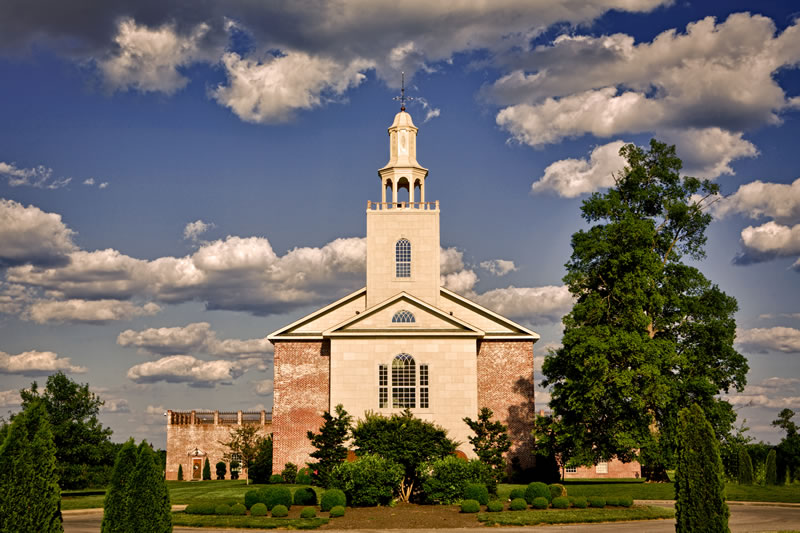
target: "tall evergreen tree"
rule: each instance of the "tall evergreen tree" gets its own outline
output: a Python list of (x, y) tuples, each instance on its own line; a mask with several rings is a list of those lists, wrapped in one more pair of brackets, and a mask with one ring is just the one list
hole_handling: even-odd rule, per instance
[(253, 460), (248, 468), (248, 479), (256, 483), (268, 483), (270, 477), (272, 473), (272, 466), (273, 446), (272, 435), (269, 434), (259, 442), (256, 448), (256, 452)]
[(151, 447), (145, 440), (138, 446), (136, 463), (130, 478), (126, 495), (126, 511), (123, 531), (134, 533), (163, 533), (172, 531), (171, 510), (169, 495), (161, 468)]
[(752, 461), (750, 455), (745, 447), (742, 447), (739, 452), (739, 459), (738, 482), (741, 485), (752, 485), (754, 480), (754, 473)]
[(467, 417), (463, 419), (475, 435), (467, 438), (473, 447), (478, 458), (492, 469), (492, 474), (496, 483), (501, 482), (506, 474), (506, 462), (503, 455), (511, 448), (511, 441), (508, 434), (508, 427), (499, 421), (492, 421), (493, 411), (485, 406), (480, 410), (477, 421)]
[(126, 514), (128, 485), (137, 461), (137, 449), (132, 437), (122, 447), (117, 456), (112, 475), (111, 483), (104, 501), (104, 514), (101, 529), (101, 533), (125, 533), (130, 530), (125, 525)]
[(179, 466), (177, 476), (177, 480), (179, 481), (183, 481), (183, 473), (182, 464), (179, 464)]
[(323, 424), (317, 434), (308, 431), (307, 436), (316, 450), (309, 455), (317, 460), (317, 463), (308, 465), (316, 470), (320, 486), (328, 488), (330, 484), (330, 475), (335, 467), (346, 460), (348, 451), (345, 445), (350, 433), (352, 417), (344, 410), (342, 403), (335, 406), (336, 416), (332, 416), (327, 410), (323, 414)]
[(203, 468), (202, 473), (202, 479), (205, 480), (211, 480), (211, 471), (209, 459), (206, 457)]
[(711, 425), (704, 415), (699, 405), (695, 404), (679, 412), (677, 462), (675, 475), (676, 513), (676, 533), (727, 533), (729, 512), (724, 493), (724, 472), (719, 452), (718, 441)]
[(776, 459), (776, 453), (775, 449), (771, 449), (768, 454), (766, 459), (765, 470), (765, 485), (777, 485), (778, 481)]
[(683, 262), (684, 257), (699, 261), (704, 255), (705, 231), (712, 218), (704, 209), (719, 190), (715, 184), (680, 175), (681, 163), (673, 147), (651, 140), (648, 151), (630, 144), (620, 150), (628, 165), (615, 176), (615, 185), (604, 193), (596, 193), (582, 203), (582, 217), (593, 226), (572, 235), (572, 253), (564, 280), (576, 301), (571, 312), (565, 316), (562, 347), (544, 359), (545, 386), (552, 386), (551, 405), (564, 447), (575, 451), (569, 463), (589, 465), (618, 456), (623, 461), (639, 458), (649, 479), (666, 480), (666, 467), (673, 464), (678, 410), (698, 402), (707, 414), (718, 438), (730, 432), (736, 416), (730, 404), (718, 396), (720, 391), (743, 390), (748, 365), (745, 358), (734, 349), (736, 301), (707, 279), (698, 269)]

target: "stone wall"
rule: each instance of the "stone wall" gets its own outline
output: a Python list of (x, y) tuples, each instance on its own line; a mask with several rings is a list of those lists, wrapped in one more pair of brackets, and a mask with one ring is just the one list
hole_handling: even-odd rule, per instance
[(613, 478), (637, 478), (641, 477), (641, 465), (635, 461), (624, 463), (617, 459), (613, 459), (606, 463), (605, 469), (602, 463), (598, 465), (590, 467), (577, 467), (575, 472), (564, 472), (565, 479)]

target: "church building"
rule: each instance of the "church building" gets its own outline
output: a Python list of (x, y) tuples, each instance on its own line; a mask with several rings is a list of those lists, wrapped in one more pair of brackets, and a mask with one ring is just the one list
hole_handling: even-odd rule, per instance
[[(533, 347), (540, 335), (440, 285), (440, 204), (425, 197), (428, 172), (417, 160), (417, 128), (403, 106), (388, 129), (390, 154), (389, 162), (379, 170), (380, 201), (366, 202), (367, 247), (366, 286), (268, 335), (274, 346), (273, 469), (278, 474), (288, 461), (304, 467), (314, 450), (305, 433), (318, 430), (323, 421), (321, 415), (340, 404), (357, 420), (367, 412), (388, 415), (410, 409), (416, 416), (444, 427), (452, 439), (460, 442), (459, 451), (470, 458), (475, 456), (467, 438), (472, 434), (462, 418), (476, 418), (481, 407), (492, 408), (495, 419), (508, 425), (513, 447), (506, 460), (518, 457), (523, 468), (532, 465), (531, 434), (534, 422)], [(399, 191), (407, 191), (408, 201), (399, 200)]]

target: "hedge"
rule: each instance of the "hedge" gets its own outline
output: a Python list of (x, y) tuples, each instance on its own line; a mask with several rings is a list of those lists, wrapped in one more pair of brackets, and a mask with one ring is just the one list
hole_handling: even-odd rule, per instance
[(549, 502), (550, 498), (550, 491), (547, 485), (543, 483), (539, 482), (531, 482), (527, 487), (525, 491), (525, 499), (529, 505), (533, 503), (534, 499), (540, 497), (545, 497)]
[(541, 510), (542, 509), (547, 509), (549, 505), (549, 502), (546, 497), (542, 496), (534, 498), (531, 504), (533, 508)]
[(482, 505), (487, 505), (489, 500), (489, 492), (487, 486), (482, 483), (469, 483), (466, 488), (463, 495), (464, 499), (470, 499), (478, 501)]
[(480, 504), (477, 500), (471, 499), (464, 499), (461, 504), (461, 513), (476, 513), (480, 511)]
[(512, 500), (510, 504), (509, 509), (513, 511), (525, 510), (528, 506), (527, 501), (523, 498), (517, 498)]
[(345, 507), (340, 505), (337, 505), (330, 509), (330, 514), (328, 515), (332, 518), (335, 518), (344, 516), (345, 512)]
[(331, 511), (335, 507), (339, 506), (344, 507), (346, 504), (346, 497), (344, 491), (337, 489), (328, 489), (322, 496), (320, 506), (322, 511)]

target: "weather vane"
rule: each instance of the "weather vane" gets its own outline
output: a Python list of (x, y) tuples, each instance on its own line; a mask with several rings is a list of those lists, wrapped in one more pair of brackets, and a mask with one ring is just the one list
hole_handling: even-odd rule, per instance
[(413, 97), (406, 97), (405, 95), (404, 76), (404, 72), (401, 72), (401, 95), (393, 97), (393, 100), (401, 102), (401, 111), (405, 111), (405, 105), (406, 101), (410, 101), (416, 99)]

